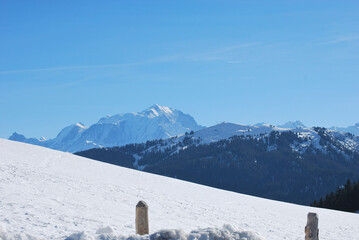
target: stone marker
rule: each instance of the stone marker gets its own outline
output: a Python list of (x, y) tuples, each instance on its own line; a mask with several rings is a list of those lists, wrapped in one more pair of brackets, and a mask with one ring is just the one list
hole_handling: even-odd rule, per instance
[(316, 213), (308, 213), (307, 218), (307, 224), (305, 228), (305, 240), (319, 240), (319, 236), (318, 221), (318, 217)]
[(136, 206), (136, 234), (142, 235), (147, 234), (149, 234), (149, 229), (148, 212), (148, 208), (147, 204), (143, 201), (139, 201), (137, 205)]

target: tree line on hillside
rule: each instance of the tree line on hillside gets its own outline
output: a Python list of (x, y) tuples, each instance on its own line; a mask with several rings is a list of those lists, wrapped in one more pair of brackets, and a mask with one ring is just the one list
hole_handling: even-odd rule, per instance
[(310, 205), (313, 201), (336, 189), (338, 185), (344, 184), (348, 177), (352, 179), (359, 179), (359, 154), (352, 152), (338, 153), (336, 140), (329, 136), (326, 129), (319, 128), (315, 129), (321, 137), (320, 145), (326, 148), (326, 153), (312, 146), (308, 146), (305, 151), (300, 153), (293, 150), (293, 144), (301, 144), (309, 140), (293, 132), (273, 132), (256, 136), (236, 136), (207, 144), (200, 144), (200, 140), (192, 135), (193, 133), (186, 134), (182, 140), (169, 142), (169, 140), (155, 140), (140, 144), (131, 144), (121, 147), (93, 149), (76, 154), (105, 162), (131, 168), (142, 166), (143, 171), (180, 179), (214, 187), (246, 194), (278, 200)]
[(359, 210), (359, 181), (355, 182), (356, 181), (352, 182), (349, 178), (345, 185), (340, 187), (334, 192), (332, 192), (326, 195), (325, 198), (320, 198), (319, 202), (315, 200), (311, 205), (311, 206), (316, 207), (338, 210), (350, 212), (355, 212)]

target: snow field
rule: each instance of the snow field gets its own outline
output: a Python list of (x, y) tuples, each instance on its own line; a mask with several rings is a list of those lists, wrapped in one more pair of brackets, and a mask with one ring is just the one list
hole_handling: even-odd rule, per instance
[[(204, 233), (191, 238), (197, 229), (207, 229), (207, 232), (216, 231), (228, 234), (238, 233), (237, 239), (246, 239), (241, 235), (246, 230), (250, 235), (248, 239), (303, 239), (307, 213), (316, 212), (319, 216), (320, 239), (359, 239), (359, 215), (350, 213), (314, 208), (264, 199), (217, 189), (169, 178), (106, 164), (70, 154), (32, 145), (0, 139), (0, 224), (3, 230), (0, 236), (4, 239), (3, 235), (16, 236), (12, 239), (36, 239), (34, 238), (25, 238), (27, 234), (38, 239), (65, 239), (73, 234), (84, 232), (78, 239), (95, 239), (101, 236), (95, 232), (109, 226), (112, 232), (106, 233), (109, 239), (123, 239), (135, 234), (135, 206), (140, 199), (146, 201), (149, 207), (149, 215), (150, 233), (158, 232), (164, 229), (174, 229), (171, 234), (181, 234), (189, 239), (210, 240), (210, 233)], [(230, 224), (236, 230), (232, 232), (221, 227)], [(22, 234), (22, 238), (15, 237)]]
[[(114, 232), (113, 228), (107, 227), (98, 229), (94, 235), (91, 235), (85, 232), (74, 233), (64, 239), (67, 240), (178, 240), (245, 240), (262, 240), (250, 232), (241, 232), (237, 231), (228, 225), (224, 225), (222, 229), (214, 228), (210, 228), (199, 230), (195, 230), (187, 234), (182, 230), (164, 230), (148, 235), (143, 235), (122, 236)], [(25, 234), (14, 234), (5, 230), (0, 228), (0, 239), (5, 240), (39, 240), (32, 236)]]

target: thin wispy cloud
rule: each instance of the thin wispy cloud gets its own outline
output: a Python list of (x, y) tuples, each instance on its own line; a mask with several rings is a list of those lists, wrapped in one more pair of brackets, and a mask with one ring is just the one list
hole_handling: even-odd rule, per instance
[(251, 47), (261, 44), (258, 42), (250, 42), (252, 43), (248, 43), (240, 44), (224, 48), (218, 50), (218, 52), (226, 52), (236, 50), (238, 49)]
[(131, 63), (115, 64), (93, 65), (66, 66), (44, 68), (24, 69), (12, 70), (0, 71), (0, 75), (13, 74), (21, 73), (42, 72), (67, 71), (69, 70), (92, 69), (110, 68), (117, 67), (130, 66), (151, 64), (158, 63), (162, 63), (180, 61), (196, 62), (215, 61), (226, 61), (229, 63), (238, 63), (241, 61), (235, 61), (229, 60), (228, 54), (240, 49), (251, 47), (255, 46), (259, 44), (258, 42), (250, 42), (252, 43), (247, 43), (229, 46), (210, 50), (206, 51), (186, 54), (182, 54), (166, 55), (153, 58), (141, 61)]
[(200, 52), (185, 54), (179, 54), (163, 56), (147, 60), (141, 63), (157, 63), (164, 62), (185, 61), (191, 62), (220, 61), (230, 61), (229, 58), (228, 54), (235, 52), (235, 51), (240, 49), (247, 48), (255, 46), (260, 44), (257, 42), (250, 42), (252, 43), (247, 43), (229, 46)]
[(227, 61), (227, 63), (232, 64), (238, 64), (243, 63), (243, 61), (237, 60), (229, 60), (231, 61)]
[(336, 44), (346, 42), (356, 41), (359, 40), (359, 34), (355, 34), (357, 35), (341, 36), (337, 37), (331, 40), (322, 42), (316, 45), (323, 45)]
[(104, 68), (117, 67), (127, 65), (125, 64), (109, 64), (105, 65), (90, 65), (70, 66), (66, 66), (56, 67), (44, 68), (26, 69), (12, 70), (4, 71), (0, 71), (0, 74), (4, 74), (21, 73), (35, 72), (52, 71), (72, 70), (83, 69), (87, 69)]
[(221, 48), (205, 52), (192, 55), (191, 54), (188, 58), (189, 60), (200, 61), (213, 61), (224, 60), (228, 60), (228, 54), (240, 49), (252, 47), (257, 45), (260, 43), (254, 42), (250, 43), (248, 43), (235, 45)]
[(82, 84), (91, 80), (93, 79), (89, 78), (85, 78), (87, 79), (82, 79), (82, 80), (66, 82), (62, 84), (53, 85), (53, 86), (47, 88), (47, 90), (58, 89), (62, 88), (73, 87), (73, 86)]

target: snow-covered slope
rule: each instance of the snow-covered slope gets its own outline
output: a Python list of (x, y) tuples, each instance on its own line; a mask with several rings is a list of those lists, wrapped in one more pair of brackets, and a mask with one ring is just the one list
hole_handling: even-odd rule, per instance
[(272, 131), (287, 131), (290, 129), (284, 129), (267, 124), (262, 124), (253, 126), (251, 125), (245, 125), (230, 123), (223, 122), (223, 123), (218, 124), (196, 132), (194, 133), (194, 137), (197, 137), (201, 139), (201, 143), (208, 143), (220, 140), (229, 138), (236, 135), (245, 135), (243, 136), (249, 135), (253, 136), (254, 135), (266, 134)]
[(27, 138), (21, 134), (15, 133), (8, 139), (33, 144), (42, 146), (58, 150), (72, 152), (82, 151), (90, 148), (103, 147), (120, 146), (131, 143), (141, 143), (149, 140), (166, 138), (171, 137), (188, 132), (202, 129), (190, 115), (185, 114), (178, 110), (172, 109), (168, 107), (163, 107), (156, 104), (145, 110), (139, 113), (135, 113), (119, 114), (102, 118), (95, 124), (87, 128), (83, 124), (79, 123), (74, 124), (65, 128), (58, 134), (56, 138), (48, 140), (40, 140), (33, 138)]
[[(293, 144), (292, 149), (297, 152), (302, 153), (310, 146), (321, 151), (326, 151), (319, 143), (321, 138), (316, 130), (313, 128), (295, 127), (297, 128), (282, 128), (267, 124), (248, 125), (244, 125), (224, 122), (198, 131), (190, 135), (182, 135), (176, 138), (173, 138), (166, 140), (165, 144), (161, 144), (160, 148), (173, 148), (174, 145), (182, 141), (185, 137), (189, 137), (193, 140), (192, 143), (199, 144), (206, 144), (224, 139), (228, 139), (233, 136), (249, 136), (259, 138), (268, 135), (271, 131), (282, 132), (290, 131), (295, 133), (305, 141)], [(326, 134), (336, 142), (338, 146), (331, 146), (339, 152), (341, 152), (345, 149), (358, 152), (359, 150), (359, 136), (351, 136), (343, 132), (328, 129)]]
[(141, 199), (149, 204), (150, 233), (163, 229), (182, 229), (187, 232), (198, 228), (217, 227), (228, 224), (240, 230), (249, 230), (263, 239), (283, 239), (300, 240), (304, 238), (304, 230), (307, 212), (316, 212), (319, 216), (320, 239), (359, 239), (359, 215), (329, 210), (313, 208), (258, 198), (212, 188), (98, 162), (70, 154), (32, 145), (0, 139), (0, 226), (11, 232), (23, 232), (44, 239), (63, 239), (73, 233), (84, 231), (93, 236), (100, 227), (111, 226), (118, 234), (129, 235), (134, 233), (135, 204)]

